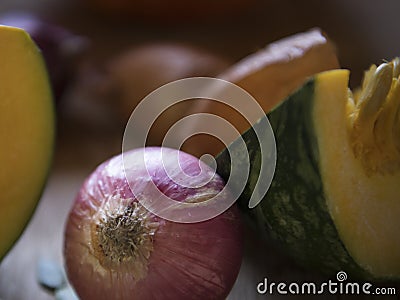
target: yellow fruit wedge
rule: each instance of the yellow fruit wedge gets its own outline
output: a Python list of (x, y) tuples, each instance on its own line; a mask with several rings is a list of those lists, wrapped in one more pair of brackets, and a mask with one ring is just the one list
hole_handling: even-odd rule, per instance
[(0, 25), (0, 180), (0, 261), (20, 236), (32, 215), (44, 188), (52, 160), (55, 130), (55, 120), (52, 95), (45, 64), (40, 51), (27, 33), (22, 29)]

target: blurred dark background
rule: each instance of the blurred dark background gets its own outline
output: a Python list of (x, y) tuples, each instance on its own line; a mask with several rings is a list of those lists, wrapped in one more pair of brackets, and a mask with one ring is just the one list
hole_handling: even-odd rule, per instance
[[(18, 299), (53, 299), (52, 295), (40, 288), (36, 281), (35, 270), (38, 259), (45, 257), (62, 263), (62, 237), (65, 218), (72, 201), (83, 180), (99, 163), (120, 151), (125, 119), (118, 120), (118, 116), (110, 113), (110, 103), (102, 99), (108, 83), (101, 75), (108, 62), (124, 51), (151, 43), (178, 43), (199, 48), (226, 61), (220, 67), (229, 65), (275, 40), (316, 27), (322, 28), (336, 45), (341, 67), (351, 69), (351, 86), (357, 86), (365, 69), (372, 63), (379, 63), (400, 54), (399, 19), (400, 2), (393, 0), (374, 1), (370, 0), (304, 1), (293, 0), (223, 1), (217, 12), (202, 6), (194, 13), (188, 1), (182, 1), (183, 5), (176, 7), (153, 6), (151, 11), (142, 8), (142, 13), (131, 14), (98, 8), (107, 0), (61, 0), (57, 1), (43, 0), (2, 0), (0, 4), (0, 14), (11, 12), (27, 12), (59, 26), (82, 38), (87, 42), (80, 56), (69, 65), (71, 75), (57, 101), (57, 124), (58, 136), (53, 170), (44, 195), (33, 219), (22, 237), (0, 266), (0, 300)], [(272, 269), (277, 281), (286, 272), (301, 272), (287, 267), (277, 252), (257, 253), (257, 241), (253, 240), (244, 263), (238, 280), (229, 299), (256, 299), (255, 285), (267, 274), (266, 268)], [(120, 1), (108, 0), (117, 6)], [(112, 99), (114, 95), (106, 92), (107, 97)], [(130, 1), (132, 7), (137, 1)], [(263, 260), (256, 263), (255, 258)]]

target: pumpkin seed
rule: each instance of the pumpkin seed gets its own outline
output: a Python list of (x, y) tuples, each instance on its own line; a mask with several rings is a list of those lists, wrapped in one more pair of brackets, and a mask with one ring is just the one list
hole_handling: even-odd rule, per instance
[(44, 288), (48, 290), (53, 292), (57, 289), (63, 287), (66, 283), (65, 276), (62, 267), (58, 263), (51, 260), (42, 258), (38, 260), (37, 267), (37, 279), (40, 285)]
[(376, 118), (377, 114), (384, 103), (389, 92), (391, 87), (393, 75), (393, 63), (383, 63), (378, 67), (370, 80), (365, 88), (362, 92), (359, 100), (357, 104), (357, 108), (359, 109), (358, 117), (358, 121), (363, 124), (374, 122)]

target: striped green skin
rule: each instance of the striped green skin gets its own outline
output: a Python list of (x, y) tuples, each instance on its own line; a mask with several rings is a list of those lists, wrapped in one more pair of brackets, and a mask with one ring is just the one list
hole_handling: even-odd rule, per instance
[[(253, 126), (266, 126), (267, 116), (275, 135), (277, 154), (276, 168), (273, 180), (266, 195), (258, 206), (252, 209), (248, 209), (248, 203), (260, 170), (260, 146), (252, 128), (242, 134), (248, 148), (250, 159), (250, 172), (249, 179), (244, 191), (239, 198), (239, 205), (252, 224), (257, 228), (258, 233), (274, 241), (297, 262), (304, 266), (313, 268), (331, 276), (335, 275), (339, 271), (345, 271), (354, 278), (369, 279), (373, 277), (358, 266), (348, 253), (340, 239), (327, 207), (319, 167), (319, 155), (312, 115), (314, 99), (314, 87), (317, 79), (310, 79), (304, 86), (284, 101)], [(230, 155), (227, 151), (231, 151), (234, 161), (237, 154), (235, 142), (217, 156), (217, 171), (224, 179), (228, 181), (230, 170)]]

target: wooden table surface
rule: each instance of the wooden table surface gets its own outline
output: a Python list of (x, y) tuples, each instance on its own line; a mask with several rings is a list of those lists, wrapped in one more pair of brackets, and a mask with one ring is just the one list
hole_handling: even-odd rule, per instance
[[(90, 37), (92, 41), (92, 57), (101, 59), (119, 51), (128, 45), (134, 45), (149, 41), (167, 40), (188, 42), (226, 56), (232, 60), (236, 60), (262, 47), (269, 42), (288, 35), (315, 27), (319, 27), (326, 31), (336, 43), (340, 60), (343, 66), (352, 69), (352, 82), (358, 82), (363, 70), (372, 62), (378, 63), (383, 59), (388, 59), (400, 54), (400, 33), (396, 32), (400, 26), (400, 20), (397, 16), (400, 6), (397, 0), (372, 1), (354, 0), (327, 1), (266, 0), (245, 17), (216, 24), (166, 27), (137, 24), (116, 24), (107, 20), (101, 20), (95, 15), (89, 13), (78, 1), (22, 0), (1, 0), (0, 5), (0, 12), (21, 9), (40, 13), (80, 34)], [(99, 163), (120, 151), (121, 147), (122, 129), (106, 122), (99, 124), (88, 124), (80, 114), (75, 114), (73, 105), (66, 112), (60, 113), (58, 124), (58, 135), (53, 168), (45, 191), (32, 220), (22, 236), (0, 266), (0, 300), (42, 300), (53, 299), (52, 295), (40, 288), (36, 280), (36, 266), (40, 258), (52, 259), (62, 264), (62, 240), (65, 220), (73, 199), (84, 179)], [(246, 237), (246, 253), (239, 277), (228, 299), (263, 299), (267, 298), (256, 294), (256, 284), (267, 277), (276, 281), (291, 279), (305, 280), (314, 278), (314, 275), (295, 267), (270, 245), (263, 244), (248, 230)], [(273, 299), (282, 298), (274, 295)]]

